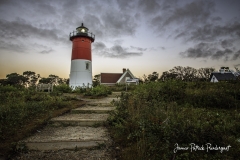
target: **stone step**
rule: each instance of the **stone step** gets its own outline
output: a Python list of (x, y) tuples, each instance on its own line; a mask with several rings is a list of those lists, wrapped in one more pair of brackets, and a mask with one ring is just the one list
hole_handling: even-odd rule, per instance
[(103, 107), (93, 106), (85, 105), (87, 106), (77, 108), (72, 110), (71, 109), (71, 113), (75, 113), (73, 114), (80, 113), (108, 113), (116, 108), (114, 107)]
[(110, 95), (108, 95), (108, 97), (112, 97), (116, 98), (121, 96), (121, 92), (112, 92), (112, 94)]
[(119, 98), (107, 97), (103, 99), (95, 99), (81, 98), (81, 100), (83, 100), (88, 104), (93, 104), (101, 106), (105, 105), (109, 105), (107, 106), (111, 105), (110, 102), (115, 101), (121, 100)]
[(53, 118), (50, 120), (50, 124), (54, 126), (66, 126), (70, 125), (79, 126), (91, 126), (100, 125), (104, 123), (107, 119), (109, 115), (107, 114), (93, 114), (95, 113), (87, 114), (69, 114), (71, 113), (57, 117)]
[(55, 150), (68, 149), (89, 148), (97, 147), (103, 145), (104, 145), (105, 142), (109, 140), (106, 128), (102, 127), (96, 127), (98, 128), (90, 127), (73, 126), (63, 127), (53, 127), (47, 126), (42, 130), (22, 141), (27, 147), (30, 150)]

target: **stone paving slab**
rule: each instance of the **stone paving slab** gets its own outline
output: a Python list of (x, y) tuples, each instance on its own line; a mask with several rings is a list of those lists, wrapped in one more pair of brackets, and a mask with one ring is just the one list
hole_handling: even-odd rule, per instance
[(93, 127), (70, 126), (66, 127), (51, 127), (49, 126), (31, 136), (21, 142), (25, 143), (29, 150), (53, 150), (70, 149), (85, 148), (89, 148), (96, 147), (104, 143), (109, 140), (106, 128), (102, 127), (93, 128)]
[(96, 140), (107, 140), (106, 135), (107, 131), (106, 128), (102, 127), (96, 127), (98, 128), (90, 127), (75, 126), (59, 127), (55, 127), (47, 126), (42, 130), (24, 140), (24, 142), (51, 142), (68, 141), (66, 142), (72, 141), (76, 142), (77, 141)]
[(91, 148), (96, 147), (104, 143), (104, 141), (94, 140), (93, 141), (89, 140), (87, 141), (72, 141), (66, 142), (68, 141), (54, 142), (27, 142), (26, 145), (27, 146), (29, 150), (55, 150), (68, 149), (75, 150), (73, 149), (87, 148)]
[(111, 157), (111, 153), (106, 149), (100, 149), (96, 150), (88, 149), (81, 149), (79, 150), (54, 150), (46, 151), (48, 150), (40, 151), (32, 151), (27, 153), (23, 153), (16, 157), (11, 160), (111, 160), (115, 159)]
[(51, 119), (51, 121), (83, 121), (87, 120), (92, 121), (90, 120), (95, 121), (106, 121), (109, 115), (107, 114), (97, 114), (91, 113), (93, 114), (67, 114), (57, 117)]
[(86, 105), (87, 106), (77, 108), (72, 110), (71, 113), (107, 113), (115, 109), (115, 107), (100, 107)]
[(89, 104), (93, 104), (91, 103), (100, 104), (110, 104), (110, 102), (114, 100), (115, 101), (119, 100), (119, 98), (108, 97), (106, 98), (100, 99), (96, 99), (82, 98), (80, 99), (85, 101)]
[(102, 125), (107, 119), (109, 115), (107, 114), (93, 113), (89, 114), (85, 113), (87, 114), (81, 113), (83, 114), (65, 114), (65, 115), (53, 118), (50, 120), (50, 124), (54, 126), (65, 126), (69, 125), (76, 126), (87, 126)]

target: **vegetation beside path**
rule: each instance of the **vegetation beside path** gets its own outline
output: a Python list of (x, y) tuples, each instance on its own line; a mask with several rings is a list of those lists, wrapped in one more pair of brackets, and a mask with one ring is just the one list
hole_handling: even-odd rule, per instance
[(23, 149), (22, 147), (17, 145), (18, 141), (29, 135), (37, 130), (47, 123), (50, 118), (58, 116), (64, 113), (69, 111), (73, 108), (75, 108), (85, 103), (77, 99), (75, 95), (67, 95), (57, 91), (52, 93), (42, 92), (36, 92), (33, 88), (26, 89), (20, 86), (0, 86), (0, 142), (1, 140), (0, 147), (0, 155), (5, 156), (12, 154), (19, 151)]
[(117, 108), (111, 115), (108, 120), (111, 132), (115, 142), (119, 145), (120, 151), (119, 155), (123, 160), (134, 159), (144, 160), (147, 159), (155, 160), (153, 159), (173, 159), (177, 160), (182, 159), (239, 159), (240, 147), (240, 82), (234, 82), (213, 83), (205, 82), (193, 82), (171, 81), (163, 82), (151, 82), (140, 85), (130, 92), (122, 92), (119, 102), (114, 102)]

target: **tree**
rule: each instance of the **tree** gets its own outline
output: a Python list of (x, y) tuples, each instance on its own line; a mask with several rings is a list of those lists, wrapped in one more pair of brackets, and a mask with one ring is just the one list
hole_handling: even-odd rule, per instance
[(29, 78), (27, 78), (22, 75), (20, 75), (16, 73), (10, 73), (12, 74), (8, 74), (6, 77), (7, 83), (11, 85), (22, 85), (26, 83), (28, 79)]
[(179, 66), (175, 66), (173, 69), (169, 70), (169, 72), (172, 76), (175, 75), (175, 79), (185, 81), (192, 81), (196, 80), (197, 74), (197, 70), (193, 68), (188, 66), (186, 67)]
[(153, 72), (153, 73), (148, 75), (148, 81), (154, 82), (154, 81), (158, 80), (159, 74), (157, 72)]
[(215, 71), (215, 69), (213, 68), (202, 68), (198, 69), (198, 79), (201, 81), (210, 81), (210, 77), (211, 73)]
[(93, 79), (92, 86), (95, 87), (99, 85), (100, 85), (100, 74), (96, 75), (95, 75)]
[(46, 78), (44, 78), (44, 77), (39, 80), (39, 83), (43, 83), (47, 84), (50, 83), (54, 83), (58, 85), (59, 84), (63, 83), (64, 82), (62, 78), (59, 78), (59, 76), (51, 74)]
[(40, 79), (39, 82), (40, 83), (49, 84), (47, 83), (52, 83), (52, 78), (47, 77), (49, 78), (44, 78), (44, 77)]
[(38, 81), (40, 77), (40, 75), (35, 73), (36, 72), (29, 71), (25, 71), (24, 73), (23, 71), (23, 76), (27, 78), (28, 78), (27, 82), (29, 86), (35, 86)]
[(144, 73), (143, 77), (143, 81), (146, 83), (147, 82), (153, 82), (157, 80), (158, 80), (159, 74), (156, 72), (151, 73), (153, 74), (149, 74), (147, 77)]
[(172, 79), (184, 81), (209, 81), (211, 73), (216, 69), (212, 68), (201, 68), (197, 70), (197, 69), (187, 66), (188, 67), (176, 66), (172, 69), (171, 69), (168, 71), (163, 72), (160, 78), (160, 80), (164, 81)]
[(165, 71), (165, 73), (164, 71), (159, 79), (160, 81), (164, 81), (176, 79), (177, 78), (177, 74), (168, 72), (169, 71)]
[(8, 83), (7, 79), (0, 79), (0, 85), (4, 86), (8, 84)]

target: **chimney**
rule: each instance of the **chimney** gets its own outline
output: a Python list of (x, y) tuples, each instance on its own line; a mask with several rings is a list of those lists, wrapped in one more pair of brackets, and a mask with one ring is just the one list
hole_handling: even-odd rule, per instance
[(126, 71), (126, 68), (123, 68), (123, 73), (127, 72)]
[(219, 71), (221, 74), (224, 74), (225, 70), (225, 67), (221, 67)]

